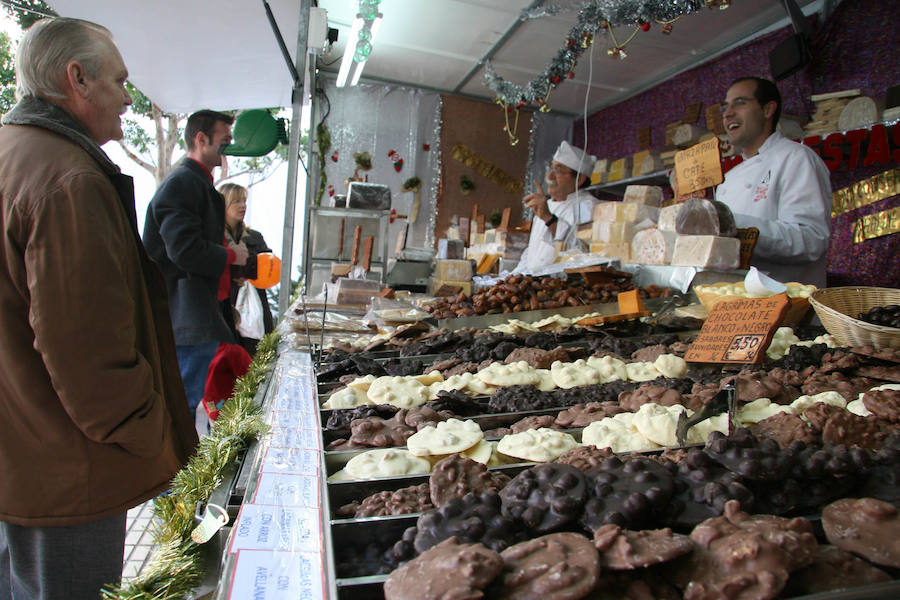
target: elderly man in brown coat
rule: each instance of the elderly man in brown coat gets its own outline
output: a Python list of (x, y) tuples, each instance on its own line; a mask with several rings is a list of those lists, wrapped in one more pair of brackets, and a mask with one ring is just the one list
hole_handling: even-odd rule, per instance
[(179, 375), (164, 282), (144, 250), (136, 228), (133, 184), (106, 155), (99, 145), (123, 136), (119, 117), (132, 102), (124, 86), (128, 72), (108, 30), (86, 21), (59, 18), (39, 21), (22, 37), (17, 56), (17, 104), (3, 119), (0, 140), (0, 423), (0, 599), (97, 599), (103, 585), (120, 581), (127, 510), (163, 492), (194, 450), (197, 440)]

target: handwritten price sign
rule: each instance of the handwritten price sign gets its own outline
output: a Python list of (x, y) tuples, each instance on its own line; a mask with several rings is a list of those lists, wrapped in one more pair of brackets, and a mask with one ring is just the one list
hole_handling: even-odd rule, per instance
[(699, 143), (683, 151), (677, 152), (675, 156), (675, 166), (678, 191), (678, 195), (687, 195), (717, 185), (723, 181), (723, 177), (718, 137), (714, 137), (708, 140)]
[(725, 363), (755, 363), (765, 356), (765, 351), (788, 306), (788, 298), (784, 293), (767, 298), (750, 298), (719, 302), (713, 307), (698, 336), (685, 356), (687, 362)]

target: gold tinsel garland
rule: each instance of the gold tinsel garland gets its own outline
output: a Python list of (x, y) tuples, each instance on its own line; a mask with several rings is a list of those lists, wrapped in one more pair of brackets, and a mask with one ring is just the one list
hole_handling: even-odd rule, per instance
[(853, 227), (854, 235), (853, 239), (854, 243), (860, 243), (866, 240), (897, 233), (900, 233), (900, 206), (862, 217), (854, 222)]
[(893, 196), (900, 195), (900, 169), (895, 168), (855, 183), (845, 188), (833, 192), (833, 203), (832, 218), (836, 217), (859, 208)]
[(462, 163), (472, 168), (479, 173), (500, 186), (505, 190), (514, 194), (520, 194), (523, 188), (523, 183), (514, 179), (502, 169), (464, 144), (459, 143), (454, 146), (450, 153), (453, 158)]
[(102, 591), (102, 598), (109, 600), (173, 600), (187, 597), (202, 580), (204, 574), (200, 546), (191, 541), (191, 533), (195, 526), (194, 513), (197, 502), (205, 503), (221, 481), (223, 471), (251, 441), (269, 429), (261, 417), (261, 408), (254, 400), (257, 391), (274, 365), (279, 335), (273, 331), (261, 340), (247, 374), (237, 380), (232, 397), (224, 405), (208, 436), (201, 439), (195, 454), (173, 480), (169, 495), (156, 498), (154, 509), (154, 542), (156, 547), (153, 561), (137, 577)]

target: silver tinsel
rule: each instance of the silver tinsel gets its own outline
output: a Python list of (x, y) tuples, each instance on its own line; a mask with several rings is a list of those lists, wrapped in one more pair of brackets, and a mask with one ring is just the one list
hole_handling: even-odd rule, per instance
[[(499, 101), (507, 106), (516, 107), (543, 102), (551, 88), (561, 83), (574, 68), (577, 61), (586, 48), (585, 39), (595, 35), (603, 23), (613, 27), (624, 25), (637, 26), (644, 22), (669, 21), (681, 16), (699, 11), (707, 6), (707, 0), (588, 0), (582, 3), (576, 22), (567, 35), (566, 42), (539, 75), (525, 85), (511, 83), (500, 76), (488, 60), (484, 65), (484, 84), (493, 91)], [(531, 19), (558, 13), (562, 9), (553, 6), (523, 11), (521, 19)]]
[[(424, 248), (434, 248), (435, 244), (437, 209), (437, 204), (441, 173), (441, 138), (442, 98), (439, 94), (432, 122), (431, 163), (432, 171), (429, 180), (429, 202), (427, 207), (421, 207), (427, 210), (428, 220), (425, 230)], [(419, 213), (422, 214), (422, 208)]]

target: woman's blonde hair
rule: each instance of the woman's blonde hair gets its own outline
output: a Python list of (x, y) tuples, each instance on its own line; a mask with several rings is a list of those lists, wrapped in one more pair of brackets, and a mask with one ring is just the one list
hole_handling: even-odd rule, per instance
[(232, 183), (225, 183), (220, 186), (219, 190), (223, 195), (225, 199), (225, 203), (226, 207), (238, 200), (246, 200), (248, 196), (248, 191), (246, 187)]

